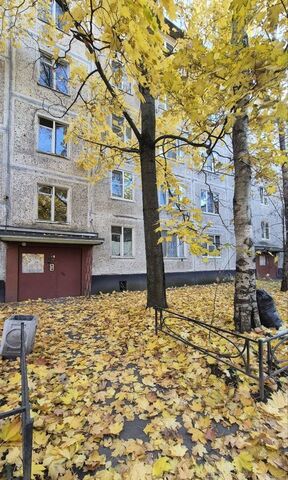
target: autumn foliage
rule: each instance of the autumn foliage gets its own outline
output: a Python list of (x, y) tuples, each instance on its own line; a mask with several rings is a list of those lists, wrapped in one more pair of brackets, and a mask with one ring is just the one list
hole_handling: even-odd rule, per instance
[[(267, 383), (270, 398), (267, 403), (258, 403), (255, 399), (258, 388), (256, 382), (215, 363), (198, 352), (162, 335), (154, 336), (153, 312), (145, 310), (145, 293), (127, 292), (92, 297), (51, 301), (29, 301), (19, 304), (2, 306), (0, 317), (1, 321), (15, 313), (33, 313), (40, 319), (34, 352), (28, 357), (31, 403), (34, 420), (33, 470), (34, 478), (102, 480), (199, 479), (253, 479), (269, 480), (287, 477), (284, 449), (287, 445), (287, 396), (284, 391), (288, 378), (281, 378), (282, 389), (272, 382)], [(233, 324), (233, 287), (229, 284), (188, 287), (167, 290), (171, 308), (190, 316), (230, 328)], [(1, 421), (0, 438), (0, 469), (3, 473), (9, 465), (16, 479), (21, 469), (20, 421), (16, 419)], [(1, 412), (19, 405), (20, 379), (17, 361), (1, 360)], [(278, 291), (278, 284), (271, 283), (264, 285), (274, 296), (283, 321), (287, 321), (287, 295)], [(204, 341), (200, 331), (194, 331), (194, 341)]]

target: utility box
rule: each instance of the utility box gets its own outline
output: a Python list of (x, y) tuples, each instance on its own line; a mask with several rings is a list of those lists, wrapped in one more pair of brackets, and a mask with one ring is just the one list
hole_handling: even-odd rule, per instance
[(24, 335), (25, 353), (31, 353), (33, 349), (35, 338), (36, 330), (38, 322), (38, 317), (31, 315), (14, 315), (5, 320), (4, 325), (2, 338), (1, 342), (0, 353), (3, 357), (10, 358), (14, 358), (20, 356), (21, 350), (21, 323), (25, 324), (24, 325)]

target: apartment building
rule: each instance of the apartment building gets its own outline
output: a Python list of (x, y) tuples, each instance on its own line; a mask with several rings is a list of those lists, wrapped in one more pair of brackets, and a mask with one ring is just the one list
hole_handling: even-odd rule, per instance
[[(15, 301), (33, 298), (52, 298), (118, 290), (145, 288), (145, 255), (141, 189), (141, 182), (131, 165), (111, 172), (100, 182), (92, 183), (86, 173), (76, 164), (80, 146), (64, 142), (65, 131), (74, 112), (61, 118), (61, 113), (74, 96), (69, 81), (69, 64), (62, 61), (53, 70), (49, 53), (46, 49), (39, 51), (27, 43), (17, 50), (8, 45), (0, 60), (0, 301)], [(203, 212), (204, 221), (212, 222), (210, 233), (213, 244), (209, 246), (210, 251), (219, 250), (219, 255), (207, 255), (200, 257), (190, 254), (188, 246), (174, 236), (171, 241), (163, 244), (167, 286), (209, 282), (233, 275), (235, 268), (235, 254), (232, 216), (233, 194), (233, 176), (215, 171), (212, 157), (207, 159), (204, 172), (195, 172), (172, 153), (171, 161), (175, 164), (174, 170), (186, 193)], [(259, 250), (257, 269), (260, 276), (277, 276), (278, 267), (276, 256), (282, 250), (281, 223), (278, 210), (262, 189), (256, 185), (253, 202), (253, 215), (256, 243)], [(79, 44), (70, 54), (77, 62), (89, 65)], [(130, 102), (136, 102), (129, 82), (123, 85)], [(167, 193), (159, 191), (160, 206), (167, 202)], [(111, 119), (116, 132), (122, 119), (115, 117)], [(60, 11), (54, 9), (55, 21)]]

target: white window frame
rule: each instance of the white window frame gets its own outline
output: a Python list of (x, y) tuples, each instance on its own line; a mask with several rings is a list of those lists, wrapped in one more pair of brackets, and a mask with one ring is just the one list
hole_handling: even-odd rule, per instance
[[(205, 158), (204, 169), (206, 172), (215, 173), (215, 161), (214, 157), (212, 153), (211, 153), (206, 157)], [(208, 160), (210, 162), (211, 159), (211, 169), (207, 164)]]
[[(116, 59), (115, 58), (112, 62), (111, 69), (112, 67), (112, 72), (113, 74), (116, 69), (116, 65), (121, 71), (122, 69), (122, 76), (121, 80), (119, 83), (114, 85), (120, 90), (127, 94), (132, 95), (132, 82), (128, 80), (128, 78), (125, 71), (123, 73), (123, 65), (121, 61)], [(115, 64), (115, 69), (114, 67)]]
[[(71, 223), (71, 187), (69, 187), (62, 185), (47, 184), (41, 183), (37, 183), (36, 188), (36, 211), (35, 216), (37, 224), (38, 223), (48, 223), (53, 224), (66, 225)], [(51, 219), (49, 220), (43, 220), (38, 218), (38, 200), (39, 192), (38, 187), (49, 187), (53, 189), (53, 192), (51, 200)], [(66, 222), (54, 221), (55, 215), (55, 188), (64, 189), (67, 191), (67, 218)]]
[[(69, 78), (70, 74), (69, 63), (64, 61), (65, 60), (60, 60), (53, 66), (53, 57), (48, 53), (44, 51), (40, 51), (40, 55), (38, 67), (38, 80), (37, 82), (40, 87), (47, 88), (51, 90), (55, 91), (61, 94), (68, 96), (70, 95), (69, 86)], [(43, 85), (40, 83), (41, 63), (43, 57), (45, 57), (45, 62), (47, 59), (46, 63), (50, 62), (49, 64), (52, 68), (52, 85), (51, 87), (47, 85)], [(57, 82), (56, 73), (57, 67), (58, 65), (65, 66), (67, 69), (67, 93), (57, 89)]]
[[(202, 212), (202, 213), (210, 215), (220, 215), (220, 196), (217, 192), (215, 193), (208, 190), (201, 189), (200, 194), (200, 208)], [(213, 198), (212, 197), (213, 205), (213, 212), (208, 211), (208, 194), (211, 194)], [(205, 192), (206, 196), (206, 210), (202, 210), (201, 202), (202, 196), (202, 192)], [(215, 204), (214, 197), (217, 196), (218, 198), (218, 212), (215, 211)]]
[(261, 221), (261, 238), (264, 240), (269, 240), (270, 238), (270, 226), (269, 222), (265, 221)]
[[(134, 228), (130, 226), (124, 225), (117, 225), (113, 224), (110, 228), (110, 234), (111, 250), (110, 248), (111, 254), (111, 258), (116, 259), (131, 259), (135, 258), (134, 241)], [(112, 227), (121, 228), (120, 241), (120, 254), (119, 256), (115, 255), (112, 254)], [(132, 236), (131, 234), (132, 240), (132, 256), (124, 256), (124, 230), (125, 228), (131, 230)]]
[[(176, 238), (177, 243), (176, 246), (177, 252), (177, 256), (170, 256), (168, 255), (163, 251), (163, 258), (171, 260), (170, 259), (174, 260), (174, 259), (178, 260), (185, 259), (186, 257), (186, 253), (185, 242), (180, 240), (177, 234), (169, 235), (168, 231), (167, 230), (163, 230), (160, 234), (165, 233), (168, 235), (162, 235), (165, 236), (173, 236), (171, 237), (175, 236)], [(171, 240), (166, 241), (165, 239), (162, 243), (162, 247), (164, 251), (164, 243), (168, 244), (170, 242), (171, 244)], [(183, 249), (183, 255), (179, 255), (181, 246)], [(166, 244), (166, 253), (168, 249)]]
[[(130, 142), (132, 138), (132, 129), (128, 123), (123, 115), (121, 116), (117, 116), (119, 115), (112, 114), (111, 117), (111, 128), (114, 134), (118, 136), (118, 138), (124, 142), (125, 143)], [(122, 129), (123, 135), (123, 140), (113, 129), (113, 116), (119, 118), (123, 119), (123, 131)], [(129, 136), (127, 134), (127, 131), (130, 131), (130, 139)]]
[[(48, 1), (50, 5), (50, 14), (53, 20), (53, 21), (58, 29), (62, 30), (58, 24), (57, 19), (58, 18), (56, 15), (56, 6), (57, 0), (48, 0)], [(42, 17), (40, 13), (38, 13), (37, 18), (42, 21), (46, 23), (48, 23), (48, 20)], [(65, 13), (64, 9), (63, 12)]]
[[(65, 156), (58, 153), (56, 153), (56, 128), (56, 124), (60, 125), (66, 128), (66, 132), (68, 128), (68, 124), (55, 120), (55, 119), (40, 115), (38, 116), (37, 129), (37, 134), (36, 138), (37, 140), (37, 146), (36, 151), (39, 153), (46, 155), (51, 155), (63, 158), (64, 159), (69, 159), (70, 151), (69, 144), (67, 141), (66, 145), (67, 153)], [(53, 151), (49, 152), (46, 152), (39, 149), (40, 119), (42, 119), (53, 122), (52, 137), (51, 141), (52, 143)]]
[(260, 200), (261, 204), (267, 206), (268, 204), (268, 196), (265, 192), (265, 190), (263, 186), (260, 186), (259, 189)]
[(260, 267), (267, 266), (267, 259), (265, 254), (261, 253), (259, 256), (259, 265)]
[[(135, 182), (135, 177), (133, 173), (127, 170), (118, 169), (114, 169), (111, 173), (110, 182), (110, 187), (111, 197), (113, 200), (117, 200), (131, 202), (135, 202), (135, 187), (134, 180)], [(113, 193), (113, 173), (114, 171), (123, 173), (122, 174), (122, 189), (123, 195), (122, 197), (114, 196)], [(125, 186), (124, 177), (124, 173), (132, 175), (132, 186), (133, 184), (132, 191), (132, 199), (128, 199), (124, 197), (124, 188)]]
[[(213, 242), (212, 244), (208, 244), (206, 241), (203, 245), (203, 247), (210, 251), (210, 247), (214, 247), (212, 251), (213, 251), (217, 250), (216, 246), (216, 244), (215, 237), (219, 237), (220, 245), (220, 249), (221, 247), (221, 235), (219, 234), (212, 234), (208, 236), (211, 238), (213, 237)], [(209, 253), (205, 254), (205, 252), (202, 256), (202, 257), (207, 258), (221, 258), (221, 250), (219, 250), (218, 249), (219, 253), (218, 255), (209, 255)]]

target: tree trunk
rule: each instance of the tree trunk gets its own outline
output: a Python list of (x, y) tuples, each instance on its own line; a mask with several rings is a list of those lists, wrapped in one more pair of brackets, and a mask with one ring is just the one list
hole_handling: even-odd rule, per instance
[(164, 263), (163, 258), (162, 244), (157, 244), (162, 233), (154, 231), (159, 225), (159, 213), (156, 166), (155, 149), (155, 132), (156, 128), (155, 111), (155, 101), (148, 89), (140, 87), (140, 91), (144, 98), (144, 102), (141, 102), (141, 128), (140, 153), (142, 192), (144, 227), (146, 259), (147, 283), (147, 307), (151, 307), (158, 306), (163, 308), (167, 307), (165, 283)]
[(248, 128), (248, 116), (243, 113), (237, 117), (233, 126), (232, 137), (235, 174), (234, 193), (233, 207), (234, 213), (234, 221), (236, 244), (236, 270), (235, 283), (234, 306), (234, 318), (235, 328), (239, 331), (250, 331), (252, 327), (261, 326), (260, 322), (256, 298), (255, 252), (253, 238), (253, 234), (251, 218), (251, 179), (252, 175), (247, 142)]
[[(282, 166), (283, 195), (284, 207), (283, 223), (284, 227), (283, 244), (284, 255), (283, 264), (283, 269), (281, 287), (281, 291), (288, 291), (288, 160)], [(280, 150), (286, 152), (285, 131), (281, 132), (279, 129), (279, 138)]]

